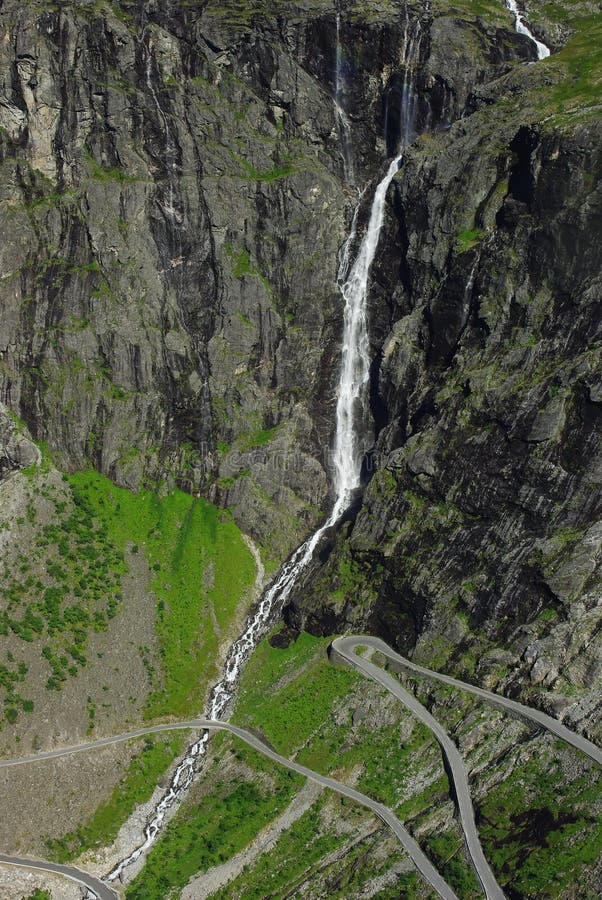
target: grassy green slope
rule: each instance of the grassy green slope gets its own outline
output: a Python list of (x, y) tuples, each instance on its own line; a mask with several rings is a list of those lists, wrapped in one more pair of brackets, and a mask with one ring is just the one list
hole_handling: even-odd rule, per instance
[[(464, 853), (462, 835), (455, 818), (439, 750), (431, 736), (397, 702), (352, 671), (331, 667), (325, 653), (328, 640), (305, 634), (283, 651), (262, 641), (243, 675), (234, 720), (265, 735), (278, 750), (321, 772), (352, 784), (394, 808), (463, 900), (479, 897), (477, 882)], [(580, 755), (471, 699), (426, 684), (417, 686), (421, 698), (452, 733), (469, 763), (483, 845), (501, 883), (514, 898), (537, 896), (591, 898), (602, 841), (599, 824), (602, 805), (602, 778)], [(323, 796), (282, 832), (268, 851), (253, 858), (237, 876), (213, 895), (220, 900), (263, 897), (268, 883), (270, 897), (307, 896), (355, 897), (368, 885), (383, 879), (379, 897), (424, 897), (430, 894), (383, 826), (366, 827), (370, 817), (353, 805)], [(127, 893), (128, 898), (175, 896), (190, 877), (236, 854), (287, 804), (300, 784), (288, 785), (277, 808), (270, 793), (260, 796), (242, 791), (242, 800), (223, 801), (228, 796), (239, 797), (240, 782), (226, 786), (220, 780), (225, 758), (222, 747), (205, 779), (202, 799), (187, 803), (152, 853), (148, 865)], [(216, 837), (209, 810), (216, 789), (222, 824), (228, 822), (230, 801), (237, 806), (233, 832), (225, 826)], [(245, 777), (263, 785), (265, 762), (241, 751), (250, 768)], [(197, 827), (202, 836), (191, 842), (189, 833)]]
[(233, 778), (223, 774), (223, 756), (218, 754), (207, 774), (211, 781), (211, 791), (195, 804), (186, 803), (168, 825), (161, 839), (152, 849), (145, 866), (126, 891), (127, 900), (164, 900), (169, 896), (177, 896), (179, 888), (184, 887), (191, 876), (229, 858), (249, 843), (260, 829), (283, 810), (302, 782), (299, 777), (271, 763), (249, 748), (237, 742), (234, 751), (230, 751), (232, 741), (221, 734), (216, 741), (222, 750), (233, 752), (242, 770)]
[[(194, 499), (178, 490), (160, 497), (148, 490), (137, 494), (117, 487), (95, 471), (71, 475), (70, 482), (80, 504), (89, 508), (97, 520), (102, 522), (115, 545), (122, 548), (129, 542), (146, 554), (155, 577), (152, 587), (157, 598), (157, 626), (163, 671), (155, 675), (157, 686), (149, 699), (146, 718), (170, 715), (180, 718), (196, 714), (201, 710), (206, 689), (217, 668), (217, 653), (220, 636), (229, 633), (243, 597), (249, 593), (255, 574), (253, 558), (230, 515), (199, 499)], [(61, 838), (47, 841), (50, 854), (61, 861), (75, 858), (86, 850), (109, 843), (114, 839), (120, 826), (137, 806), (150, 797), (160, 777), (185, 744), (182, 735), (163, 740), (148, 740), (142, 753), (133, 758), (128, 771), (108, 800), (99, 807), (92, 819)]]
[(128, 770), (106, 801), (100, 805), (91, 819), (59, 838), (48, 838), (46, 844), (49, 856), (63, 863), (74, 859), (86, 850), (108, 845), (115, 839), (121, 825), (131, 814), (137, 806), (148, 799), (159, 779), (172, 761), (184, 749), (185, 739), (181, 732), (158, 737), (151, 735), (145, 739), (143, 749), (133, 757)]
[(130, 541), (135, 551), (144, 553), (155, 575), (151, 587), (157, 599), (157, 628), (160, 641), (163, 670), (161, 681), (149, 700), (147, 718), (168, 715), (182, 717), (199, 712), (209, 680), (215, 675), (219, 641), (229, 633), (242, 598), (248, 596), (254, 580), (255, 571), (253, 558), (230, 514), (178, 490), (163, 495), (144, 490), (136, 494), (116, 486), (94, 471), (71, 476), (70, 481), (81, 502), (89, 505), (97, 519), (103, 522), (116, 546), (123, 547)]
[[(17, 556), (4, 558), (4, 576), (0, 589), (0, 633), (3, 637), (0, 677), (5, 722), (11, 724), (24, 716), (37, 716), (41, 697), (59, 693), (86, 668), (98, 671), (99, 684), (110, 680), (103, 670), (102, 654), (92, 652), (94, 634), (101, 632), (124, 644), (124, 652), (131, 652), (133, 634), (121, 634), (121, 614), (130, 600), (123, 590), (129, 561), (144, 557), (151, 582), (139, 588), (145, 598), (140, 611), (156, 629), (156, 648), (139, 648), (146, 665), (149, 684), (144, 711), (145, 718), (192, 716), (201, 712), (208, 685), (217, 672), (219, 645), (233, 638), (251, 595), (255, 577), (254, 559), (229, 512), (177, 490), (131, 493), (93, 471), (60, 477), (45, 456), (42, 464), (14, 477), (11, 489), (21, 489), (22, 516), (0, 518), (0, 527), (15, 544)], [(184, 745), (185, 737), (177, 735), (148, 740), (112, 792), (89, 820), (71, 824), (71, 830), (45, 840), (50, 856), (62, 860), (73, 859), (86, 850), (110, 843), (131, 811), (150, 797), (159, 779)], [(74, 720), (74, 726), (92, 735), (97, 725), (99, 700), (88, 699), (85, 723)], [(104, 706), (113, 704), (110, 684), (100, 693)], [(123, 723), (131, 723), (131, 708), (123, 709)], [(28, 652), (29, 667), (21, 661), (21, 648)], [(31, 547), (28, 555), (17, 549), (22, 545)], [(31, 664), (39, 652), (40, 666)]]
[[(266, 640), (260, 645), (243, 676), (234, 718), (238, 723), (259, 729), (283, 752), (323, 774), (354, 783), (368, 795), (394, 808), (403, 821), (438, 803), (448, 800), (448, 781), (441, 764), (438, 749), (428, 730), (405, 714), (402, 708), (388, 695), (349, 669), (334, 667), (328, 662), (326, 651), (328, 640), (303, 633), (287, 650), (274, 649)], [(448, 879), (466, 897), (476, 896), (476, 881), (463, 856), (459, 836), (451, 830), (432, 838), (441, 845), (432, 849)], [(311, 868), (315, 847), (305, 857), (299, 845), (294, 867)], [(428, 773), (416, 791), (416, 777), (424, 762)], [(378, 874), (372, 866), (366, 864), (363, 874), (365, 881)], [(282, 874), (283, 883), (288, 883), (292, 873), (287, 867)]]

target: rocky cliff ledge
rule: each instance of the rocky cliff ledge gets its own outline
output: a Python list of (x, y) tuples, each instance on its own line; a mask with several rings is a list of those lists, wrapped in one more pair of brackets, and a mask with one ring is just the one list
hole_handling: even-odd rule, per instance
[[(65, 2), (25, 4), (8, 1), (0, 11), (5, 39), (1, 48), (2, 274), (0, 312), (0, 398), (27, 422), (35, 439), (47, 441), (59, 464), (68, 470), (91, 465), (130, 488), (167, 479), (233, 507), (239, 521), (274, 555), (281, 558), (316, 524), (328, 497), (325, 449), (330, 443), (342, 305), (335, 281), (339, 254), (355, 204), (356, 188), (343, 182), (344, 161), (334, 101), (337, 58), (335, 12), (327, 3), (279, 4), (276, 16), (259, 4), (209, 4)], [(495, 6), (493, 18), (470, 18), (389, 4), (355, 4), (343, 12), (340, 30), (341, 102), (349, 112), (351, 149), (357, 186), (373, 175), (398, 138), (400, 94), (404, 76), (404, 41), (410, 32), (420, 45), (420, 125), (435, 128), (462, 113), (476, 84), (508, 71), (512, 60), (532, 58), (530, 42), (514, 34), (509, 16)]]

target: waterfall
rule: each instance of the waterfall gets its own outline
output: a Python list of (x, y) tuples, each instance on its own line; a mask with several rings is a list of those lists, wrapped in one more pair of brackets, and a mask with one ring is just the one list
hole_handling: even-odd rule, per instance
[[(335, 522), (349, 504), (355, 491), (360, 487), (362, 463), (366, 449), (358, 425), (364, 423), (367, 417), (368, 389), (370, 370), (370, 360), (366, 304), (369, 273), (377, 247), (384, 216), (385, 202), (389, 186), (399, 167), (401, 156), (397, 156), (390, 164), (386, 174), (376, 188), (368, 225), (357, 256), (348, 274), (344, 271), (339, 271), (340, 288), (345, 304), (342, 355), (336, 414), (336, 428), (334, 452), (335, 487), (335, 501), (331, 518)], [(343, 266), (349, 258), (349, 252), (347, 247), (343, 254)], [(353, 242), (354, 232), (353, 228), (347, 244)]]
[[(345, 303), (342, 360), (336, 415), (336, 431), (334, 455), (335, 481), (335, 501), (328, 519), (306, 542), (301, 545), (284, 565), (275, 581), (265, 593), (257, 609), (248, 621), (245, 631), (229, 648), (222, 678), (213, 688), (206, 716), (211, 719), (222, 719), (228, 713), (242, 667), (265, 632), (266, 628), (285, 603), (298, 579), (307, 567), (322, 536), (338, 521), (359, 485), (364, 452), (355, 424), (358, 420), (357, 412), (366, 406), (370, 363), (366, 316), (366, 300), (370, 268), (376, 251), (383, 220), (387, 190), (398, 169), (401, 157), (397, 156), (390, 164), (386, 174), (376, 188), (368, 226), (355, 261), (341, 289)], [(168, 790), (159, 803), (145, 830), (145, 841), (114, 868), (105, 879), (111, 882), (120, 878), (124, 869), (136, 861), (153, 844), (168, 811), (193, 780), (198, 760), (205, 755), (210, 733), (204, 732), (178, 765)], [(350, 247), (354, 237), (353, 227), (342, 258), (341, 269), (348, 264)]]
[(536, 46), (538, 61), (550, 56), (550, 50), (547, 45), (537, 39), (529, 28), (525, 24), (523, 16), (518, 7), (516, 0), (505, 0), (506, 6), (514, 16), (515, 20), (515, 28), (518, 33), (528, 37)]
[(416, 125), (419, 97), (416, 89), (416, 70), (420, 57), (420, 51), (423, 36), (419, 21), (411, 23), (406, 3), (405, 7), (405, 25), (400, 57), (403, 74), (401, 82), (396, 75), (391, 79), (385, 97), (384, 120), (384, 137), (390, 156), (394, 155), (395, 148), (409, 146), (417, 136)]
[(334, 105), (340, 144), (342, 149), (344, 168), (344, 177), (346, 182), (353, 184), (355, 180), (353, 157), (353, 149), (351, 135), (351, 126), (350, 121), (343, 107), (343, 100), (342, 96), (344, 84), (342, 71), (343, 55), (341, 40), (341, 21), (340, 12), (336, 13), (336, 40), (335, 63), (335, 88)]
[(415, 83), (415, 68), (419, 59), (422, 34), (419, 21), (417, 21), (415, 30), (411, 28), (406, 4), (405, 8), (406, 22), (403, 52), (404, 75), (401, 96), (400, 121), (400, 145), (404, 147), (409, 145), (415, 139), (416, 117), (418, 98)]
[[(334, 500), (332, 510), (325, 523), (299, 547), (281, 568), (274, 582), (265, 593), (256, 610), (248, 620), (244, 632), (228, 649), (222, 677), (212, 690), (206, 716), (211, 719), (224, 719), (229, 713), (242, 667), (285, 604), (295, 584), (308, 566), (323, 535), (335, 525), (347, 508), (360, 485), (363, 459), (368, 447), (361, 433), (368, 418), (368, 396), (370, 361), (366, 306), (370, 271), (376, 252), (383, 222), (387, 192), (401, 162), (401, 152), (389, 163), (386, 173), (376, 187), (366, 230), (353, 264), (351, 260), (357, 232), (359, 205), (354, 217), (350, 233), (342, 252), (338, 275), (338, 282), (344, 304), (342, 351), (336, 410), (336, 429), (333, 452)], [(105, 877), (110, 882), (120, 879), (124, 869), (139, 859), (154, 842), (168, 812), (192, 782), (200, 759), (206, 755), (209, 733), (205, 731), (198, 741), (191, 746), (177, 768), (167, 791), (161, 799), (145, 829), (145, 841)], [(414, 132), (415, 101), (414, 72), (420, 42), (419, 34), (405, 41), (406, 70), (404, 95), (408, 100), (408, 109), (402, 110), (401, 149)]]

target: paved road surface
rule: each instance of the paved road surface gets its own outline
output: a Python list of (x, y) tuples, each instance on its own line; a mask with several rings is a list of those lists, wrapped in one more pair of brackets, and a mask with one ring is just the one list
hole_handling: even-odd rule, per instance
[[(476, 828), (466, 769), (463, 759), (444, 729), (420, 702), (386, 671), (355, 653), (358, 647), (367, 647), (379, 651), (396, 667), (411, 674), (438, 681), (460, 690), (467, 691), (503, 710), (546, 729), (586, 754), (602, 766), (602, 750), (582, 736), (571, 731), (550, 716), (512, 700), (417, 665), (399, 655), (380, 639), (362, 635), (336, 638), (332, 643), (331, 660), (339, 659), (373, 680), (392, 693), (433, 731), (443, 750), (453, 782), (468, 849), (486, 896), (492, 900), (501, 900), (504, 896), (483, 854)], [(273, 761), (369, 808), (392, 830), (423, 876), (444, 900), (457, 900), (456, 896), (391, 810), (353, 788), (321, 775), (280, 755), (254, 734), (227, 722), (198, 719), (152, 726), (70, 747), (43, 752), (10, 760), (0, 760), (0, 768), (7, 768), (94, 750), (151, 734), (176, 730), (224, 730), (230, 732)], [(100, 900), (114, 900), (119, 895), (107, 884), (75, 867), (18, 857), (0, 855), (0, 863), (52, 872), (74, 880), (92, 890)]]
[(544, 728), (582, 752), (599, 765), (602, 765), (602, 749), (580, 734), (569, 729), (556, 719), (540, 711), (495, 693), (426, 668), (412, 662), (394, 651), (381, 639), (362, 635), (336, 638), (332, 645), (341, 656), (352, 653), (354, 647), (367, 646), (379, 651), (389, 659), (411, 674), (441, 682), (456, 689), (469, 692), (503, 711)]
[[(432, 864), (416, 842), (390, 809), (353, 788), (321, 775), (280, 755), (255, 735), (239, 727), (226, 722), (199, 719), (170, 724), (163, 724), (139, 729), (120, 735), (101, 739), (83, 744), (8, 760), (0, 760), (0, 768), (14, 767), (42, 760), (54, 759), (71, 754), (89, 751), (147, 735), (167, 731), (193, 729), (225, 730), (233, 734), (273, 761), (369, 808), (392, 830), (423, 876), (444, 900), (458, 900), (455, 894)], [(105, 884), (83, 873), (79, 879), (73, 873), (79, 871), (67, 866), (36, 861), (35, 867), (62, 874), (80, 881), (94, 891), (103, 900), (115, 900), (117, 894)], [(32, 866), (31, 860), (17, 857), (2, 857), (0, 861), (23, 866)], [(102, 892), (99, 892), (98, 884), (102, 886)]]
[(602, 750), (584, 737), (568, 729), (557, 720), (536, 709), (531, 708), (502, 696), (418, 665), (395, 652), (382, 640), (374, 637), (360, 635), (335, 638), (332, 644), (331, 659), (338, 657), (346, 664), (366, 675), (399, 698), (435, 735), (441, 746), (450, 769), (462, 824), (469, 852), (487, 898), (503, 898), (503, 894), (483, 854), (475, 823), (466, 767), (463, 759), (444, 729), (414, 696), (403, 688), (399, 682), (381, 668), (356, 654), (358, 647), (368, 647), (381, 653), (398, 668), (411, 674), (441, 682), (458, 690), (470, 692), (505, 712), (544, 728), (584, 753), (597, 763), (602, 765)]
[(117, 894), (101, 880), (75, 867), (57, 864), (47, 861), (0, 855), (0, 864), (54, 873), (68, 878), (91, 890), (101, 900), (116, 900)]
[(442, 749), (447, 762), (450, 776), (455, 791), (458, 808), (468, 850), (476, 872), (486, 896), (490, 900), (503, 900), (504, 895), (483, 853), (476, 825), (465, 763), (457, 748), (443, 727), (420, 702), (391, 675), (354, 652), (356, 647), (361, 646), (373, 647), (388, 655), (394, 652), (385, 644), (375, 646), (365, 638), (352, 638), (337, 638), (332, 645), (331, 658), (338, 656), (347, 664), (375, 681), (391, 693), (434, 733)]

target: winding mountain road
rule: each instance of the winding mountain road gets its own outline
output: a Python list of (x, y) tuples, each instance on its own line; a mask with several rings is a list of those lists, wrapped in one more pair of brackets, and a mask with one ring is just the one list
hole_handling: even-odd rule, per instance
[[(437, 871), (416, 842), (391, 810), (355, 789), (318, 773), (279, 754), (254, 734), (230, 723), (212, 720), (198, 719), (171, 724), (167, 723), (148, 727), (70, 747), (41, 752), (37, 754), (8, 760), (0, 760), (0, 768), (14, 767), (38, 761), (59, 758), (68, 755), (90, 751), (148, 735), (169, 731), (194, 729), (221, 730), (231, 733), (262, 754), (280, 765), (369, 808), (391, 829), (424, 877), (444, 900), (457, 900), (456, 895)], [(41, 868), (73, 878), (77, 870), (72, 867), (15, 857), (0, 857), (0, 862), (29, 867)], [(111, 887), (87, 875), (79, 881), (96, 892), (102, 900), (114, 900), (118, 895)]]
[[(391, 662), (410, 674), (437, 681), (459, 690), (471, 693), (503, 712), (508, 713), (547, 730), (585, 754), (596, 763), (602, 766), (602, 749), (580, 734), (569, 729), (556, 719), (540, 711), (495, 693), (419, 665), (400, 655), (381, 639), (375, 637), (358, 635), (359, 636), (343, 636), (333, 640), (332, 649), (344, 662), (376, 681), (390, 690), (388, 679), (382, 679), (385, 674), (382, 669), (357, 656), (354, 651), (359, 647), (368, 647), (381, 653)], [(414, 702), (419, 702), (411, 695)]]
[[(459, 752), (441, 725), (421, 703), (390, 674), (356, 652), (363, 647), (378, 651), (394, 666), (403, 671), (443, 683), (460, 690), (469, 692), (502, 710), (546, 729), (602, 765), (602, 750), (582, 736), (571, 731), (550, 716), (494, 693), (414, 664), (394, 651), (383, 641), (377, 638), (361, 635), (336, 638), (331, 645), (330, 660), (348, 665), (389, 691), (432, 731), (441, 746), (453, 784), (468, 849), (487, 900), (502, 900), (504, 896), (483, 854), (476, 827), (466, 767)], [(456, 895), (432, 864), (392, 810), (353, 788), (318, 773), (280, 755), (256, 735), (231, 723), (204, 719), (197, 719), (174, 723), (166, 723), (137, 729), (115, 736), (8, 760), (0, 760), (0, 768), (15, 767), (93, 750), (153, 734), (177, 730), (222, 730), (231, 733), (274, 762), (370, 809), (391, 829), (425, 879), (444, 900), (457, 900)], [(101, 900), (116, 900), (118, 894), (107, 884), (75, 867), (23, 857), (0, 855), (0, 864), (43, 870), (74, 880), (93, 892)]]
[(380, 652), (394, 666), (413, 675), (437, 681), (459, 690), (469, 692), (503, 711), (544, 728), (584, 753), (597, 763), (602, 766), (602, 750), (584, 737), (568, 729), (555, 719), (538, 710), (531, 708), (502, 696), (418, 665), (397, 653), (379, 638), (362, 635), (338, 637), (331, 644), (330, 659), (334, 662), (338, 659), (376, 682), (394, 695), (421, 721), (431, 730), (439, 742), (449, 769), (468, 850), (478, 877), (487, 898), (502, 900), (504, 894), (483, 854), (476, 826), (466, 766), (457, 748), (445, 730), (426, 708), (389, 673), (360, 655), (355, 651), (363, 647)]
[(106, 885), (103, 881), (83, 871), (76, 867), (59, 864), (48, 861), (9, 856), (0, 854), (0, 865), (6, 865), (33, 870), (40, 870), (65, 877), (92, 891), (100, 900), (115, 900), (118, 896), (114, 890)]

